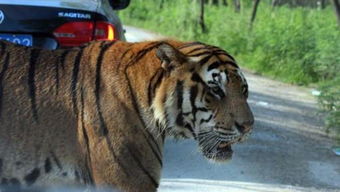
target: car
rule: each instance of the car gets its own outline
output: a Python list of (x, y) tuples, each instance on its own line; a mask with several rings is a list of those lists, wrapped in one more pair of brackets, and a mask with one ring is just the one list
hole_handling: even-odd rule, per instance
[(120, 10), (126, 8), (129, 4), (131, 0), (29, 0), (0, 0), (0, 39), (27, 46), (33, 46), (48, 49), (53, 49), (78, 46), (93, 40), (125, 40), (123, 27), (119, 18), (115, 10)]

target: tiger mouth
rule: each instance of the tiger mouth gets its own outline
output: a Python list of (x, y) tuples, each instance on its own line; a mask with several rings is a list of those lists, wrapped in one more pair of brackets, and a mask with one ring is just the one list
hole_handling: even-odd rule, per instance
[[(219, 162), (223, 162), (227, 161), (231, 159), (233, 154), (232, 145), (237, 143), (241, 143), (245, 141), (251, 133), (251, 132), (246, 133), (242, 134), (233, 134), (235, 135), (222, 133), (214, 132), (206, 132), (208, 133), (203, 133), (199, 134), (197, 138), (202, 154), (208, 159)], [(215, 136), (210, 136), (213, 135)]]
[(231, 147), (232, 143), (228, 142), (221, 142), (216, 148), (209, 151), (203, 151), (203, 155), (207, 158), (215, 161), (219, 161), (221, 162), (229, 160), (232, 158), (233, 151)]

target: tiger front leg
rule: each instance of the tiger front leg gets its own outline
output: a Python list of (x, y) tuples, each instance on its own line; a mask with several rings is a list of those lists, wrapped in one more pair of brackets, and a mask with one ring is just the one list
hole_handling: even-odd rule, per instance
[(109, 114), (103, 113), (101, 115), (88, 116), (81, 121), (79, 125), (79, 139), (82, 144), (84, 153), (87, 160), (93, 182), (97, 186), (105, 186), (116, 187), (122, 191), (135, 192), (151, 192), (156, 191), (159, 185), (161, 166), (162, 168), (162, 139), (154, 135), (142, 126), (141, 122), (135, 120), (139, 118), (135, 113), (121, 107), (122, 111), (126, 111), (126, 113)]

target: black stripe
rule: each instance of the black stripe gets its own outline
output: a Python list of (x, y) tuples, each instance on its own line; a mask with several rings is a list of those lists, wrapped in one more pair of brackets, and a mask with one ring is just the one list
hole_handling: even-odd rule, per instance
[(40, 174), (40, 169), (38, 168), (34, 168), (29, 174), (24, 177), (24, 179), (26, 182), (27, 186), (30, 186), (35, 183), (35, 182), (39, 176)]
[(145, 139), (149, 145), (151, 149), (158, 161), (161, 167), (163, 166), (161, 155), (162, 154), (158, 154), (158, 153), (151, 143), (150, 142), (148, 137), (146, 136), (144, 131), (142, 131), (143, 133), (143, 135)]
[(56, 164), (59, 169), (62, 170), (63, 168), (59, 160), (53, 151), (50, 152), (52, 157)]
[(3, 161), (4, 160), (0, 159), (0, 173), (2, 176), (3, 165)]
[(177, 81), (176, 88), (175, 87), (177, 98), (177, 108), (178, 110), (182, 110), (183, 96), (183, 81)]
[(145, 174), (146, 175), (148, 176), (155, 188), (156, 189), (157, 189), (159, 185), (155, 178), (154, 179), (148, 170), (146, 170), (146, 169), (140, 161), (138, 157), (137, 158), (136, 153), (139, 152), (135, 149), (136, 150), (131, 149), (128, 145), (127, 148), (129, 152), (133, 158), (134, 160)]
[(197, 74), (196, 72), (192, 74), (191, 80), (195, 82), (202, 83), (204, 86), (205, 84), (205, 83), (199, 75), (200, 74)]
[(209, 85), (217, 85), (218, 86), (217, 82), (213, 81), (215, 80), (210, 80), (206, 83)]
[[(192, 78), (191, 76), (191, 80), (196, 82), (200, 83), (205, 87), (209, 87), (208, 86), (201, 78), (197, 73), (193, 73)], [(202, 102), (202, 99), (206, 91), (206, 90), (204, 87), (203, 89), (202, 95), (200, 99)]]
[(165, 140), (166, 135), (165, 130), (161, 132), (162, 142), (163, 145)]
[[(198, 110), (195, 103), (196, 98), (198, 93), (198, 89), (197, 85), (192, 87), (191, 86), (190, 93), (190, 102), (192, 107), (192, 111), (191, 112), (193, 116), (193, 118), (192, 123), (195, 128), (196, 124), (196, 114)], [(185, 129), (186, 127), (192, 134), (195, 139), (196, 139), (196, 136), (194, 132), (193, 128), (190, 124), (186, 123), (185, 125)]]
[(61, 75), (59, 75), (60, 73), (59, 66), (62, 66), (63, 71), (64, 69), (64, 64), (66, 56), (68, 52), (69, 51), (64, 50), (62, 54), (61, 55), (60, 54), (59, 61), (55, 63), (55, 75), (56, 91), (56, 95), (60, 94), (59, 93), (59, 85), (60, 81), (59, 76)]
[(100, 102), (100, 94), (101, 76), (101, 69), (103, 61), (103, 58), (105, 53), (115, 42), (111, 43), (113, 44), (102, 44), (101, 47), (99, 55), (97, 59), (96, 68), (95, 91), (94, 89), (94, 91), (96, 102), (96, 106), (99, 117), (100, 122), (101, 134), (102, 135), (106, 135), (108, 134), (108, 130), (102, 114)]
[(107, 134), (105, 137), (105, 140), (108, 146), (110, 153), (114, 159), (115, 162), (121, 167), (124, 174), (128, 176), (130, 175), (127, 170), (131, 170), (127, 168), (126, 168), (123, 163), (124, 161), (122, 162), (116, 154), (114, 150), (113, 146), (109, 137), (108, 136)]
[(1, 57), (3, 55), (6, 47), (6, 46), (7, 45), (2, 42), (0, 42), (0, 47), (1, 45), (0, 49)]
[(176, 120), (176, 124), (179, 126), (183, 126), (184, 124), (184, 120), (183, 113), (181, 112), (177, 115)]
[[(166, 128), (171, 129), (167, 126), (169, 126), (169, 120), (168, 116), (169, 116), (166, 110), (165, 111), (164, 118), (165, 120), (165, 124)], [(166, 97), (164, 98), (167, 98), (168, 95), (166, 95)], [(166, 99), (165, 99), (165, 100), (166, 100)]]
[(176, 124), (179, 126), (183, 126), (184, 125), (184, 121), (183, 114), (181, 111), (177, 116), (176, 119)]
[(207, 108), (203, 107), (198, 107), (197, 109), (198, 111), (207, 112), (209, 110)]
[(60, 64), (62, 68), (62, 70), (65, 70), (65, 64), (66, 58), (69, 52), (68, 50), (63, 50), (63, 52), (60, 57)]
[[(150, 43), (150, 45), (149, 46), (144, 48), (140, 51), (138, 52), (136, 56), (131, 59), (128, 63), (127, 67), (132, 65), (138, 63), (138, 61), (144, 57), (144, 56), (155, 48), (156, 48), (162, 44), (166, 43), (164, 42), (153, 42), (155, 43)], [(128, 68), (124, 69), (127, 70), (127, 69)]]
[[(148, 130), (144, 129), (148, 136), (154, 144), (155, 145), (150, 145), (152, 144), (149, 142), (148, 143), (153, 150), (155, 148), (152, 146), (155, 146), (156, 149), (154, 150), (158, 152), (154, 154), (160, 154), (161, 157), (162, 152), (161, 154), (161, 148), (160, 150), (159, 146), (154, 137)], [(144, 133), (142, 129), (143, 135)], [(162, 158), (158, 158), (160, 159)]]
[(199, 61), (199, 63), (201, 66), (205, 64), (211, 59), (213, 55), (209, 55), (205, 57)]
[(226, 55), (230, 58), (232, 59), (230, 60), (237, 61), (233, 58), (235, 57), (232, 57), (229, 53), (225, 52)]
[(151, 106), (154, 96), (155, 98), (155, 94), (156, 88), (160, 85), (162, 78), (163, 80), (164, 70), (165, 69), (159, 68), (151, 78), (150, 82), (148, 86), (148, 105)]
[(178, 116), (177, 114), (176, 123), (177, 125), (182, 126), (184, 125), (183, 111), (182, 107), (183, 103), (183, 81), (177, 81), (175, 89), (177, 98), (177, 109), (179, 112)]
[(213, 63), (209, 65), (208, 70), (209, 71), (210, 71), (217, 68), (222, 65), (223, 65), (223, 63), (216, 61), (217, 62), (213, 62)]
[[(90, 168), (92, 164), (92, 161), (90, 151), (89, 140), (87, 132), (85, 127), (84, 116), (85, 113), (84, 112), (85, 105), (84, 96), (84, 92), (83, 88), (81, 88), (80, 92), (81, 105), (81, 109), (80, 114), (82, 130), (84, 138), (85, 146), (86, 144), (86, 153), (87, 151), (86, 158), (86, 166), (88, 171), (89, 171), (88, 175), (89, 177), (88, 179), (84, 179), (85, 182), (89, 182), (89, 184), (92, 184), (93, 182), (92, 173), (92, 169)], [(90, 181), (87, 181), (88, 180)]]
[(84, 97), (84, 91), (82, 87), (81, 89), (81, 109), (80, 113), (81, 117), (80, 115), (81, 119), (81, 124), (84, 136), (85, 142), (87, 146), (88, 151), (89, 151), (89, 147), (88, 143), (89, 141), (86, 130), (85, 129), (84, 114), (85, 114), (84, 111), (85, 106)]
[(70, 86), (72, 98), (73, 108), (75, 114), (78, 114), (77, 101), (77, 87), (78, 79), (79, 69), (81, 58), (83, 53), (83, 49), (81, 49), (77, 54), (75, 59), (74, 61), (72, 74), (71, 87)]
[(196, 118), (197, 108), (195, 102), (198, 92), (198, 88), (197, 86), (193, 86), (192, 88), (191, 86), (190, 93), (190, 100), (192, 108), (193, 120), (193, 124), (195, 127)]
[(95, 186), (95, 185), (92, 174), (90, 170), (90, 167), (88, 163), (86, 163), (85, 166), (85, 170), (86, 171), (82, 172), (82, 178), (84, 183), (83, 184)]
[(46, 158), (44, 165), (45, 173), (49, 173), (50, 172), (52, 168), (50, 159), (48, 158)]
[(206, 48), (201, 46), (196, 48), (195, 48), (185, 53), (187, 55), (189, 55), (197, 51), (204, 50), (206, 50)]
[(189, 42), (191, 43), (187, 43), (178, 47), (178, 49), (183, 49), (191, 46), (198, 45), (205, 45), (203, 43), (199, 42)]
[(2, 111), (3, 95), (3, 81), (4, 77), (9, 65), (9, 62), (10, 56), (8, 52), (5, 57), (2, 69), (0, 73), (0, 117), (1, 119)]
[(222, 50), (218, 51), (215, 51), (214, 54), (220, 55), (224, 55), (228, 57), (233, 61), (235, 62), (235, 60), (231, 55), (226, 52)]
[(57, 61), (55, 64), (55, 78), (56, 92), (56, 97), (59, 93), (59, 64)]
[(187, 122), (187, 125), (186, 123), (184, 127), (188, 129), (196, 140), (196, 136), (194, 132), (193, 127), (189, 124)]
[(232, 65), (233, 67), (238, 68), (239, 68), (237, 64), (233, 61), (224, 61), (223, 63)]
[(207, 123), (208, 122), (212, 119), (213, 115), (211, 114), (208, 119), (201, 119), (200, 124), (200, 125), (204, 123)]
[(218, 132), (219, 135), (229, 136), (233, 136), (234, 134), (231, 133), (230, 135), (230, 133)]
[(133, 44), (130, 44), (126, 49), (121, 56), (119, 60), (119, 62), (117, 66), (117, 70), (120, 70), (121, 64), (123, 64), (123, 61), (125, 57), (130, 51), (132, 49), (130, 49)]
[(28, 77), (29, 95), (31, 103), (31, 108), (34, 120), (37, 122), (38, 122), (38, 116), (36, 100), (36, 94), (35, 75), (35, 66), (40, 53), (40, 50), (36, 49), (32, 49), (30, 55)]
[(189, 116), (188, 115), (192, 114), (191, 110), (190, 112), (183, 112), (184, 117), (185, 116)]
[(187, 54), (187, 56), (192, 57), (197, 57), (205, 55), (212, 55), (212, 53), (209, 49), (208, 51), (206, 51), (194, 54), (189, 54), (191, 55)]

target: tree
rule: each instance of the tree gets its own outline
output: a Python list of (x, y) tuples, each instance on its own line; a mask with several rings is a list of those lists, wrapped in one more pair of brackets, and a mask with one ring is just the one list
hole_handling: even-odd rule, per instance
[(206, 32), (206, 29), (204, 19), (204, 4), (205, 4), (204, 0), (200, 0), (200, 11), (199, 20), (199, 24), (201, 28), (202, 32)]
[(216, 6), (220, 3), (219, 2), (218, 0), (211, 0), (211, 4), (213, 5), (217, 5)]
[(324, 9), (326, 6), (326, 0), (318, 0), (317, 3), (319, 8)]
[(272, 7), (274, 7), (280, 4), (280, 0), (272, 0)]
[(335, 13), (337, 17), (338, 25), (340, 28), (340, 5), (339, 0), (333, 0), (334, 10), (335, 8)]
[(240, 0), (233, 0), (234, 2), (235, 13), (236, 12), (240, 12), (241, 7)]
[(252, 13), (250, 21), (250, 29), (252, 29), (253, 22), (255, 21), (257, 10), (260, 0), (254, 0), (253, 9), (252, 8)]
[(159, 9), (163, 9), (164, 1), (165, 0), (160, 0), (159, 7)]
[(212, 5), (217, 6), (221, 5), (226, 6), (228, 5), (227, 0), (205, 0), (205, 3), (208, 4)]
[(333, 3), (336, 17), (338, 21), (338, 25), (340, 28), (340, 4), (338, 0), (333, 0)]
[(271, 0), (272, 4), (273, 7), (277, 6), (281, 6), (282, 5), (287, 4), (291, 7), (307, 7), (305, 6), (316, 8), (321, 8), (321, 9), (325, 8), (326, 5), (329, 0)]

